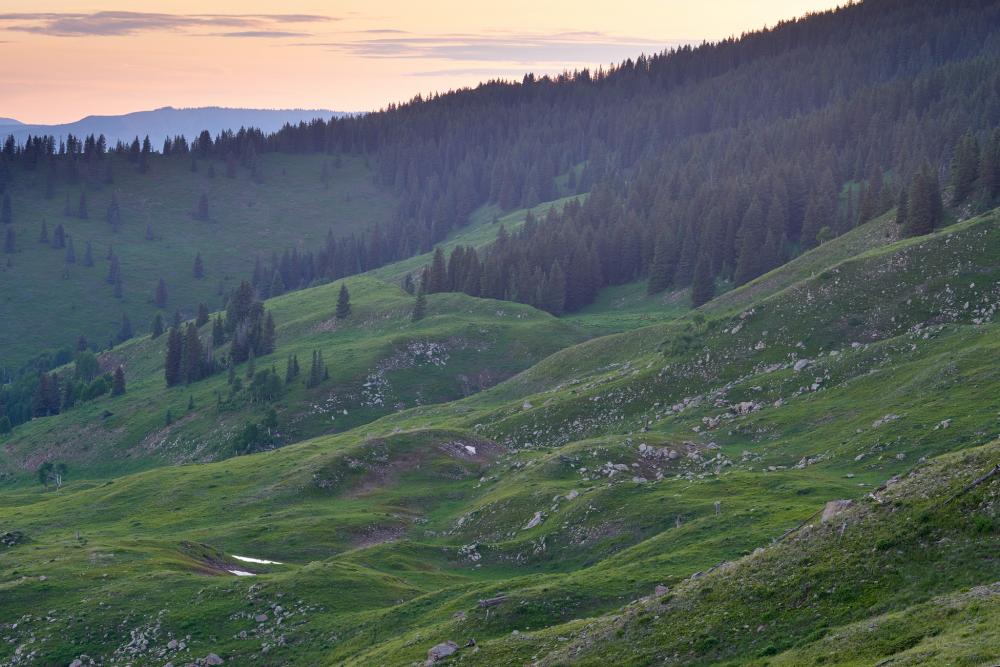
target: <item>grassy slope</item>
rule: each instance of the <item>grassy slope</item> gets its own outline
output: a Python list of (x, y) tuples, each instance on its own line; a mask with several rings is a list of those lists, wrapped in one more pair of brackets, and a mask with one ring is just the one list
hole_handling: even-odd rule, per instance
[[(454, 403), (394, 413), (353, 431), (215, 464), (162, 468), (104, 483), (78, 481), (56, 493), (21, 486), (0, 493), (2, 528), (24, 531), (26, 542), (3, 552), (5, 611), (19, 626), (0, 625), (10, 657), (19, 646), (37, 662), (67, 661), (84, 652), (134, 664), (182, 661), (214, 651), (241, 664), (409, 664), (440, 640), (477, 638), (481, 649), (461, 651), (455, 660), (515, 665), (549, 654), (556, 663), (580, 659), (646, 664), (673, 646), (684, 663), (778, 653), (823, 636), (812, 616), (793, 611), (813, 561), (785, 560), (774, 571), (797, 573), (783, 589), (762, 576), (764, 604), (776, 616), (760, 634), (713, 644), (703, 634), (734, 633), (746, 623), (730, 623), (742, 603), (733, 584), (696, 592), (720, 608), (703, 627), (681, 611), (660, 619), (620, 614), (629, 624), (620, 629), (613, 617), (592, 622), (573, 620), (608, 613), (663, 583), (685, 594), (691, 573), (742, 557), (813, 515), (828, 499), (860, 497), (888, 478), (920, 465), (920, 460), (988, 442), (996, 435), (999, 331), (993, 322), (1000, 297), (1000, 231), (995, 217), (983, 217), (926, 238), (901, 242), (819, 270), (810, 278), (705, 324), (668, 323), (596, 340), (565, 350), (497, 387)], [(907, 615), (911, 627), (933, 623), (933, 596), (956, 596), (962, 586), (996, 581), (996, 565), (982, 556), (997, 545), (966, 537), (975, 525), (948, 517), (932, 528), (969, 549), (949, 550), (899, 583), (920, 550), (902, 543), (895, 569), (856, 596), (833, 596), (836, 623), (849, 630), (882, 590), (905, 589), (871, 613)], [(232, 553), (284, 560), (250, 580), (223, 576), (219, 566)], [(280, 624), (252, 620), (274, 603), (293, 613)], [(500, 590), (510, 598), (487, 612), (475, 602)], [(983, 462), (944, 465), (964, 480)], [(677, 459), (649, 455), (642, 444), (678, 451)], [(180, 652), (165, 649), (170, 636), (186, 639)], [(821, 543), (814, 553), (851, 559)], [(858, 567), (881, 572), (887, 563), (860, 561)], [(750, 415), (734, 414), (741, 401), (755, 405)], [(945, 642), (956, 631), (949, 625), (934, 642)], [(812, 361), (804, 371), (791, 368), (800, 357)], [(878, 535), (906, 524), (877, 524)], [(150, 640), (137, 648), (131, 630)], [(743, 607), (759, 615), (761, 600)]]
[[(82, 186), (59, 185), (51, 201), (43, 198), (45, 171), (16, 173), (11, 188), (18, 253), (4, 257), (0, 270), (0, 321), (20, 323), (18, 327), (0, 326), (0, 364), (15, 366), (47, 347), (71, 346), (80, 332), (101, 346), (117, 333), (123, 312), (128, 313), (136, 333), (147, 332), (156, 309), (152, 301), (158, 278), (163, 277), (168, 287), (168, 316), (176, 309), (191, 317), (199, 301), (219, 308), (229, 290), (252, 273), (255, 255), (291, 247), (310, 248), (323, 241), (331, 228), (337, 236), (363, 231), (367, 226), (388, 219), (394, 204), (391, 196), (375, 188), (363, 159), (344, 158), (325, 188), (320, 178), (323, 156), (288, 156), (269, 154), (262, 157), (264, 182), (256, 185), (242, 167), (234, 179), (225, 178), (225, 164), (215, 161), (216, 178), (209, 178), (209, 161), (201, 161), (199, 173), (191, 173), (189, 158), (153, 156), (149, 173), (142, 175), (124, 159), (114, 158), (114, 183), (88, 192), (89, 220), (63, 216), (64, 198), (69, 195), (74, 213)], [(42, 219), (47, 221), (50, 236), (60, 222), (74, 241), (78, 263), (69, 266), (69, 278), (63, 279), (66, 252), (38, 243)], [(123, 299), (115, 299), (112, 286), (106, 283), (109, 245), (119, 257), (123, 274)], [(120, 233), (114, 234), (104, 218), (113, 191), (118, 194), (123, 222)], [(198, 221), (191, 215), (201, 191), (209, 195), (211, 223)], [(207, 274), (201, 281), (193, 278), (194, 257), (201, 252)], [(82, 266), (86, 241), (92, 242), (95, 267)], [(158, 240), (145, 241), (146, 225), (151, 225)]]
[[(555, 351), (583, 338), (574, 327), (527, 306), (472, 298), (459, 294), (430, 295), (427, 318), (417, 323), (409, 321), (414, 299), (399, 288), (365, 276), (347, 280), (352, 295), (353, 315), (340, 323), (332, 317), (340, 282), (289, 294), (267, 301), (277, 323), (277, 352), (256, 360), (257, 370), (273, 365), (283, 377), (288, 354), (297, 354), (303, 375), (285, 388), (276, 404), (281, 442), (287, 443), (316, 435), (349, 429), (404, 407), (453, 400), (499, 382)], [(259, 421), (271, 406), (251, 404), (243, 393), (231, 399), (225, 372), (186, 387), (166, 388), (162, 377), (166, 336), (153, 340), (146, 336), (116, 347), (106, 360), (109, 365), (124, 364), (129, 385), (127, 394), (83, 403), (61, 415), (27, 422), (0, 443), (5, 454), (0, 467), (13, 474), (33, 469), (43, 460), (68, 461), (77, 477), (109, 476), (158, 464), (213, 460), (233, 455), (233, 438), (247, 421)], [(330, 380), (313, 389), (304, 386), (312, 350), (321, 350), (330, 371)], [(165, 427), (166, 410), (171, 410), (174, 422)], [(237, 368), (240, 377), (245, 376), (246, 363)], [(203, 337), (207, 337), (211, 324), (204, 326)], [(196, 408), (186, 409), (190, 399)]]

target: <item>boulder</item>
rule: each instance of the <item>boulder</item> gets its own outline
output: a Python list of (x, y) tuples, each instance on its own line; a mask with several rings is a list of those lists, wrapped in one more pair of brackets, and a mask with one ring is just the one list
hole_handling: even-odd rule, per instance
[(432, 665), (441, 659), (449, 656), (455, 653), (458, 649), (458, 644), (450, 640), (438, 644), (429, 649), (427, 655), (426, 665)]
[(269, 618), (267, 614), (261, 613), (262, 614), (257, 614), (254, 619), (256, 623), (262, 623), (267, 622)]
[(796, 361), (793, 367), (794, 372), (799, 372), (806, 368), (811, 362), (807, 359), (801, 359)]
[(523, 528), (522, 530), (528, 530), (533, 528), (539, 525), (543, 521), (542, 514), (539, 510), (534, 515), (529, 521)]
[(853, 504), (853, 501), (849, 500), (835, 500), (826, 503), (821, 518), (821, 523), (827, 523), (833, 520), (841, 513)]
[(221, 657), (214, 653), (209, 653), (204, 659), (204, 665), (214, 666), (221, 665), (225, 662)]

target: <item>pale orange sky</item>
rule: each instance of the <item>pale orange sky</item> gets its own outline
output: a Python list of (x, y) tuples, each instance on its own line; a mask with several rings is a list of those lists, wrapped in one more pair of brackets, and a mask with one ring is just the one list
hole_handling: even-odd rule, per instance
[(385, 0), (196, 2), (189, 0), (108, 0), (104, 3), (27, 0), (3, 0), (0, 17), (0, 115), (29, 123), (65, 123), (90, 114), (116, 114), (165, 106), (218, 106), (277, 108), (324, 108), (349, 111), (373, 109), (423, 93), (470, 85), (493, 76), (518, 77), (525, 71), (547, 73), (613, 62), (680, 43), (719, 39), (839, 4), (828, 0), (672, 0), (598, 3), (575, 0), (510, 0), (506, 2)]

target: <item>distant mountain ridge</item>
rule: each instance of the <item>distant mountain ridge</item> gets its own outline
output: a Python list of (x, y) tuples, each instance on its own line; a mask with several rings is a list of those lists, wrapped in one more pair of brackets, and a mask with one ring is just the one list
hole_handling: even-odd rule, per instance
[(106, 116), (91, 115), (71, 123), (49, 125), (37, 124), (25, 124), (10, 118), (0, 118), (0, 135), (4, 138), (12, 134), (20, 144), (29, 135), (52, 135), (58, 138), (71, 134), (79, 136), (103, 134), (111, 146), (118, 141), (130, 141), (137, 136), (141, 138), (148, 134), (155, 147), (159, 147), (165, 137), (183, 134), (190, 139), (206, 129), (214, 135), (223, 130), (252, 126), (267, 132), (274, 132), (287, 123), (307, 122), (314, 119), (344, 116), (349, 114), (325, 109), (250, 109), (215, 107), (183, 108), (163, 107), (158, 109)]

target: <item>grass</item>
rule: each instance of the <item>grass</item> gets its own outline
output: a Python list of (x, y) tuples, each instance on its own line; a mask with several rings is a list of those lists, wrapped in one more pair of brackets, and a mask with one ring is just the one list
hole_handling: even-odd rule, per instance
[[(268, 260), (272, 251), (316, 248), (331, 229), (336, 237), (365, 231), (370, 225), (389, 220), (394, 204), (393, 197), (372, 185), (369, 168), (361, 158), (343, 157), (326, 186), (319, 177), (325, 156), (287, 156), (271, 154), (261, 157), (264, 180), (258, 185), (242, 167), (234, 179), (226, 178), (224, 163), (214, 161), (215, 178), (209, 177), (210, 161), (202, 160), (197, 174), (190, 171), (190, 158), (153, 156), (149, 172), (143, 176), (126, 160), (112, 156), (114, 183), (87, 189), (89, 220), (63, 216), (64, 201), (68, 195), (74, 212), (83, 186), (60, 184), (49, 201), (44, 198), (44, 170), (15, 173), (11, 188), (18, 253), (4, 256), (0, 274), (6, 288), (0, 296), (0, 321), (19, 323), (19, 327), (0, 327), (0, 365), (15, 368), (42, 349), (72, 346), (80, 333), (101, 347), (116, 335), (125, 312), (137, 333), (147, 332), (157, 309), (152, 301), (159, 277), (168, 281), (167, 321), (175, 310), (190, 318), (201, 301), (217, 310), (233, 287), (251, 275), (258, 253)], [(50, 237), (59, 223), (73, 239), (78, 263), (66, 265), (65, 252), (37, 242), (43, 219), (47, 222)], [(109, 247), (119, 256), (123, 277), (123, 298), (115, 298), (112, 285), (106, 283)], [(122, 231), (114, 233), (104, 217), (113, 192), (117, 194), (121, 205)], [(197, 221), (192, 215), (201, 192), (209, 194), (210, 222)], [(202, 254), (206, 276), (195, 280), (192, 266), (197, 253)], [(95, 266), (83, 266), (85, 243), (91, 241)], [(145, 240), (147, 224), (153, 231), (157, 240)]]
[[(338, 397), (414, 341), (448, 344), (448, 364), (396, 368), (387, 374), (403, 405), (345, 415), (309, 414), (319, 397), (296, 385), (279, 402), (282, 424), (296, 424), (290, 444), (277, 450), (192, 465), (161, 465), (226, 456), (225, 432), (257, 413), (202, 410), (224, 377), (190, 389), (163, 391), (154, 341), (135, 341), (115, 350), (131, 363), (129, 394), (54, 419), (31, 422), (0, 445), (8, 468), (80, 440), (73, 430), (104, 429), (77, 464), (84, 471), (59, 491), (43, 489), (22, 474), (0, 488), (0, 531), (18, 531), (17, 544), (0, 548), (0, 660), (61, 665), (83, 654), (136, 665), (190, 662), (213, 651), (235, 665), (413, 664), (439, 641), (462, 645), (452, 664), (871, 664), (892, 657), (904, 664), (984, 664), (996, 660), (997, 478), (948, 504), (943, 502), (1000, 461), (998, 430), (1000, 238), (995, 213), (913, 240), (823, 246), (733, 301), (663, 319), (635, 286), (622, 288), (576, 320), (553, 318), (527, 307), (454, 295), (432, 295), (428, 320), (414, 324), (407, 317), (413, 299), (378, 275), (350, 280), (356, 311), (349, 322), (327, 328), (338, 285), (323, 286), (268, 301), (280, 325), (278, 358), (324, 346)], [(118, 427), (152, 428), (164, 405), (184, 401), (195, 390), (198, 410), (163, 441), (171, 455), (103, 444)], [(513, 377), (464, 397), (454, 378), (495, 366)], [(586, 335), (613, 328), (615, 308), (647, 326), (584, 341)], [(827, 500), (851, 499), (854, 505), (832, 523), (817, 520)], [(232, 554), (282, 561), (282, 565), (253, 566), (233, 559)], [(466, 356), (457, 340), (490, 341)], [(225, 570), (250, 567), (256, 577), (233, 577)], [(506, 599), (493, 607), (478, 604), (503, 592)], [(116, 413), (99, 426), (102, 409)]]

